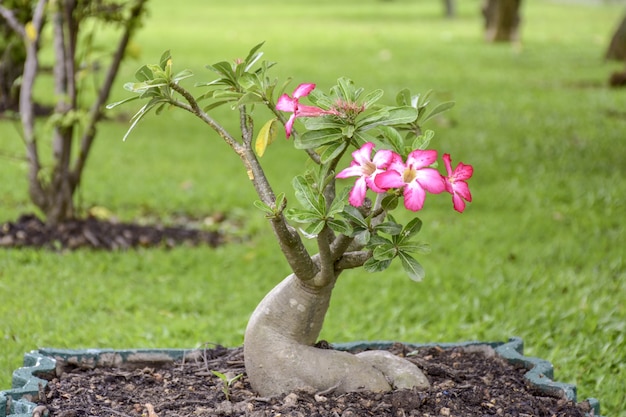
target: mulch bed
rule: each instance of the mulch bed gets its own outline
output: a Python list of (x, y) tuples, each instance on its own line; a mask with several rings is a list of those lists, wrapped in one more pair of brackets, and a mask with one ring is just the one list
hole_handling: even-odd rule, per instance
[[(87, 369), (68, 369), (58, 378), (51, 380), (43, 394), (45, 398), (36, 412), (56, 417), (115, 416), (122, 417), (242, 416), (257, 417), (354, 417), (358, 416), (395, 417), (417, 416), (424, 417), (445, 416), (468, 417), (478, 416), (553, 417), (580, 417), (591, 412), (587, 403), (576, 404), (559, 398), (547, 397), (530, 389), (523, 376), (526, 370), (513, 366), (496, 356), (486, 355), (484, 351), (428, 347), (406, 357), (423, 368), (433, 387), (426, 391), (400, 390), (384, 393), (359, 392), (343, 394), (300, 392), (269, 398), (257, 397), (252, 390), (245, 374), (242, 348), (225, 348), (219, 347), (198, 352), (195, 360), (189, 359), (160, 368), (146, 367), (134, 370), (105, 368)], [(228, 390), (229, 401), (224, 391), (224, 383), (210, 371), (218, 371), (231, 377), (243, 374)], [(397, 344), (390, 350), (403, 357), (410, 351), (406, 346)]]
[[(24, 214), (16, 222), (6, 222), (0, 226), (0, 247), (31, 247), (58, 250), (72, 250), (80, 248), (87, 248), (103, 250), (115, 250), (144, 247), (174, 247), (182, 245), (207, 245), (215, 247), (223, 243), (224, 237), (222, 233), (181, 226), (143, 225), (105, 220), (101, 220), (94, 217), (72, 220), (55, 225), (48, 225), (33, 214)], [(216, 220), (223, 221), (222, 216)]]

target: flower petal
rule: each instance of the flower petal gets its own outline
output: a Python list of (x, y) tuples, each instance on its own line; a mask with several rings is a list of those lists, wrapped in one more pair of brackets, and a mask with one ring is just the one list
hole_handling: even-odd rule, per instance
[(349, 202), (352, 206), (357, 207), (362, 206), (365, 199), (366, 192), (367, 192), (366, 180), (362, 177), (357, 179), (354, 185), (349, 194)]
[(440, 175), (438, 171), (432, 168), (423, 168), (416, 171), (416, 181), (427, 191), (431, 193), (436, 194), (443, 192), (446, 188), (444, 178)]
[(462, 181), (458, 181), (460, 182), (455, 182), (453, 185), (454, 194), (457, 194), (469, 202), (473, 201), (472, 200), (471, 192), (470, 192), (468, 184)]
[(296, 113), (292, 114), (285, 125), (286, 137), (289, 138), (291, 134), (295, 120), (295, 114)]
[(466, 180), (470, 178), (473, 174), (473, 167), (470, 165), (466, 165), (461, 162), (460, 162), (455, 169), (454, 174), (455, 179), (458, 180)]
[(301, 105), (303, 104), (298, 103), (295, 112), (297, 117), (317, 117), (325, 115), (330, 113), (330, 112), (315, 106)]
[(290, 97), (286, 94), (282, 94), (279, 98), (276, 105), (276, 109), (283, 111), (290, 112), (294, 112), (296, 108), (297, 100), (295, 100)]
[(406, 209), (413, 211), (418, 211), (422, 209), (425, 201), (426, 193), (422, 187), (418, 183), (414, 181), (406, 186), (404, 189), (404, 204)]
[(451, 177), (452, 175), (451, 162), (451, 158), (450, 154), (447, 154), (447, 153), (443, 155), (443, 159), (447, 173), (448, 177)]
[(394, 170), (388, 170), (375, 176), (374, 181), (375, 185), (381, 189), (387, 190), (393, 188), (401, 188), (406, 185), (402, 178), (402, 174)]
[(434, 163), (437, 159), (437, 150), (420, 150), (418, 149), (413, 151), (408, 155), (406, 164), (412, 168), (417, 169), (427, 167)]
[(360, 148), (351, 153), (355, 162), (362, 166), (371, 161), (371, 152), (375, 145), (371, 142), (367, 142)]
[(464, 200), (458, 195), (457, 194), (453, 194), (453, 205), (455, 210), (461, 213), (464, 211), (466, 205)]
[(401, 160), (401, 156), (389, 150), (381, 150), (376, 153), (372, 159), (372, 161), (378, 169), (386, 169), (392, 162), (397, 160)]
[(357, 164), (352, 164), (351, 166), (346, 168), (338, 173), (336, 176), (338, 178), (346, 178), (354, 176), (362, 176), (363, 172), (361, 166)]
[(298, 98), (306, 96), (315, 88), (316, 84), (310, 83), (302, 83), (294, 90), (293, 95), (294, 98)]

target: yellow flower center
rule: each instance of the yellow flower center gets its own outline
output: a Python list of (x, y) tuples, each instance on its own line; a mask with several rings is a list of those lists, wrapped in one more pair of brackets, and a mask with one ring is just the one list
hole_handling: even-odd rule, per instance
[(417, 170), (410, 168), (406, 168), (402, 176), (403, 181), (408, 184), (409, 183), (413, 181), (417, 176)]

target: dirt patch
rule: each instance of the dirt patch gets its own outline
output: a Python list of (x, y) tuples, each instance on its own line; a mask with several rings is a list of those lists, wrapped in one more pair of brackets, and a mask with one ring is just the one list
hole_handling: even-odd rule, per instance
[[(199, 352), (195, 359), (167, 365), (159, 369), (150, 367), (135, 370), (103, 368), (89, 369), (68, 369), (61, 376), (50, 381), (44, 393), (41, 410), (55, 417), (119, 416), (124, 417), (240, 416), (261, 417), (335, 417), (374, 416), (378, 417), (435, 416), (471, 417), (475, 416), (558, 417), (581, 417), (590, 412), (587, 402), (577, 404), (563, 399), (544, 396), (529, 388), (523, 376), (526, 370), (509, 364), (497, 356), (493, 357), (479, 351), (468, 352), (462, 349), (422, 348), (413, 355), (407, 355), (412, 350), (398, 343), (390, 350), (422, 366), (433, 387), (426, 391), (399, 390), (386, 393), (359, 392), (346, 394), (295, 392), (283, 396), (264, 398), (256, 396), (250, 386), (245, 373), (242, 348), (228, 348), (218, 347)], [(218, 371), (231, 377), (243, 375), (226, 390), (222, 380), (211, 371)]]
[[(0, 247), (31, 247), (58, 250), (70, 250), (87, 247), (92, 249), (109, 250), (127, 249), (141, 247), (173, 247), (183, 245), (208, 245), (214, 247), (224, 243), (224, 237), (222, 233), (191, 228), (184, 225), (180, 226), (145, 225), (102, 220), (92, 217), (67, 221), (56, 225), (47, 225), (34, 215), (28, 214), (21, 216), (17, 221), (4, 223), (0, 227)], [(225, 221), (222, 215), (216, 218), (217, 222)]]

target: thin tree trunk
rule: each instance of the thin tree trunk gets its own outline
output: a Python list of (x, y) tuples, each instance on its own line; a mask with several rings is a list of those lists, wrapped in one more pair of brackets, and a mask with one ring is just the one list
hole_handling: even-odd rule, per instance
[(445, 16), (448, 18), (452, 18), (456, 16), (456, 0), (443, 0), (445, 12)]
[(519, 41), (519, 28), (521, 21), (520, 9), (522, 0), (485, 0), (482, 9), (485, 25), (485, 36), (487, 41), (492, 42), (512, 42)]
[(616, 29), (613, 35), (608, 48), (604, 57), (609, 60), (613, 60), (622, 61), (626, 60), (626, 15)]

